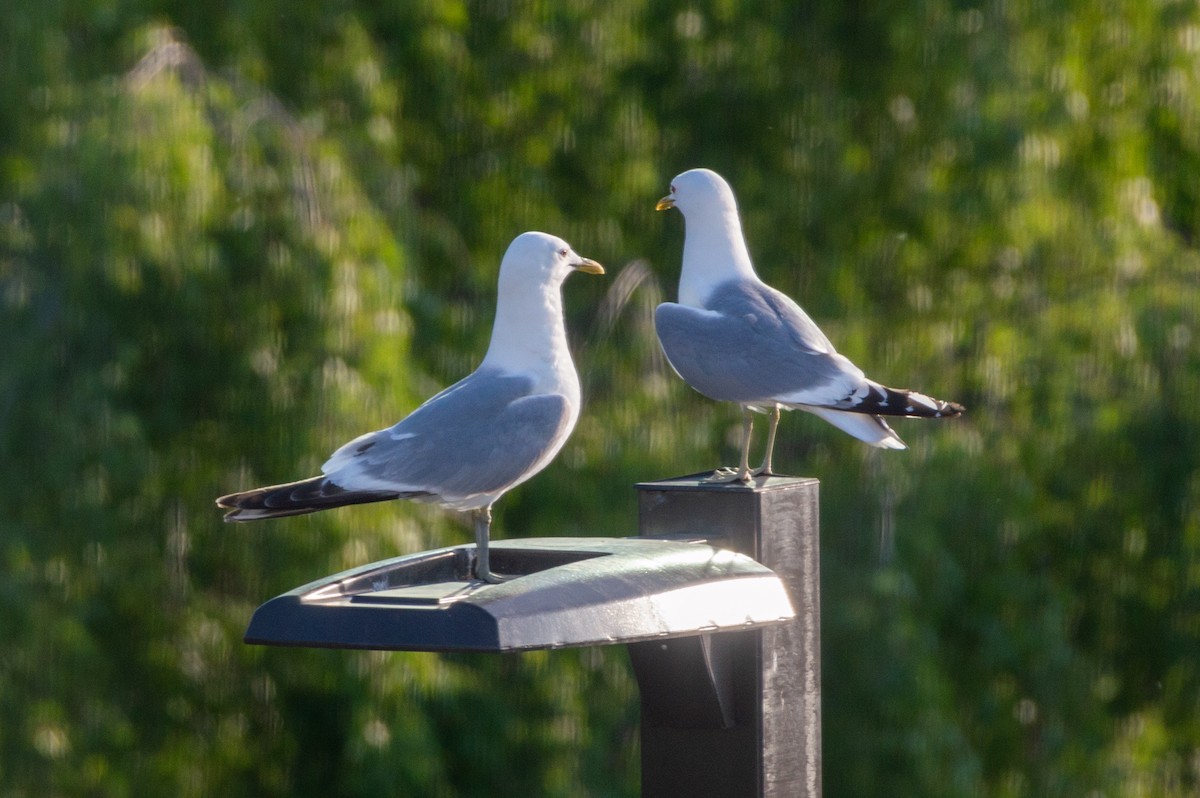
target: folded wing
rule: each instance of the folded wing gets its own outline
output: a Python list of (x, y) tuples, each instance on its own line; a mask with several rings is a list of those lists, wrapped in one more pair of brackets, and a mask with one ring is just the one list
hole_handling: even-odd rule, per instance
[(322, 468), (328, 478), (352, 489), (426, 493), (431, 499), (450, 506), (465, 507), (486, 496), (489, 501), (540, 471), (565, 443), (576, 414), (565, 396), (557, 394), (533, 394), (529, 378), (480, 370), (437, 395), (393, 427), (361, 436), (337, 450)]

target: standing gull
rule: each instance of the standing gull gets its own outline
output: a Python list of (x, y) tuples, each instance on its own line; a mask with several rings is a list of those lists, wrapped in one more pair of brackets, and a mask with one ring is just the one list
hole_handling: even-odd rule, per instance
[[(669, 363), (686, 382), (712, 400), (737, 402), (743, 410), (740, 468), (720, 468), (708, 479), (713, 482), (748, 481), (752, 476), (772, 474), (772, 453), (781, 409), (801, 409), (812, 413), (864, 442), (879, 448), (902, 449), (907, 447), (881, 416), (942, 418), (961, 415), (964, 407), (907, 390), (889, 388), (871, 380), (848, 359), (839, 353), (808, 315), (789, 297), (760, 281), (753, 268), (744, 239), (733, 191), (722, 177), (709, 169), (692, 169), (675, 177), (668, 195), (657, 202), (656, 210), (679, 209), (685, 217), (685, 237), (678, 303), (659, 304), (655, 316), (657, 334)], [(771, 414), (763, 466), (751, 471), (748, 463), (753, 411)]]
[(600, 263), (577, 255), (565, 241), (543, 233), (527, 232), (512, 241), (501, 263), (496, 314), (490, 345), (480, 366), (472, 374), (435, 395), (394, 426), (360, 436), (339, 448), (322, 466), (322, 475), (290, 483), (231, 494), (217, 499), (218, 506), (229, 508), (225, 521), (246, 521), (303, 514), (345, 505), (397, 499), (409, 499), (473, 513), (476, 545), (475, 577), (492, 583), (502, 580), (490, 570), (488, 551), (492, 505), (500, 496), (542, 470), (560, 450), (577, 422), (581, 401), (580, 383), (567, 345), (560, 287), (570, 272), (605, 273)]

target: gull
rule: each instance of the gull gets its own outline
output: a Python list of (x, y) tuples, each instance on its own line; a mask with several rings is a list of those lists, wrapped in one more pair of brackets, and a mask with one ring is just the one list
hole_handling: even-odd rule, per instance
[[(685, 237), (678, 303), (663, 303), (656, 308), (655, 323), (660, 344), (673, 369), (686, 382), (711, 400), (736, 402), (743, 411), (740, 466), (736, 469), (718, 468), (708, 482), (750, 481), (751, 476), (772, 474), (772, 455), (781, 408), (806, 410), (874, 447), (903, 450), (907, 446), (880, 416), (945, 418), (961, 415), (963, 406), (904, 389), (893, 389), (868, 379), (862, 370), (838, 352), (809, 316), (789, 297), (761, 281), (756, 275), (745, 243), (734, 193), (722, 177), (709, 169), (692, 169), (673, 178), (669, 194), (657, 202), (656, 210), (679, 209), (685, 218)], [(760, 468), (750, 469), (748, 459), (754, 412), (768, 413), (770, 419), (764, 460)]]
[(601, 264), (576, 254), (564, 240), (541, 232), (525, 232), (513, 240), (501, 261), (495, 320), (490, 345), (477, 370), (431, 398), (394, 426), (362, 435), (337, 449), (322, 466), (322, 475), (219, 497), (216, 505), (230, 509), (224, 520), (238, 522), (305, 514), (347, 505), (406, 498), (473, 514), (476, 547), (474, 576), (492, 584), (504, 579), (490, 570), (488, 548), (493, 504), (506, 492), (534, 476), (550, 463), (572, 432), (581, 408), (580, 382), (568, 347), (562, 308), (561, 285), (570, 273), (604, 274)]

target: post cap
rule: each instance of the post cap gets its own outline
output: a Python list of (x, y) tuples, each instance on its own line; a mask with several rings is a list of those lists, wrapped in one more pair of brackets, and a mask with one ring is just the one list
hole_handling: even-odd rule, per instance
[(266, 602), (255, 611), (244, 638), (250, 644), (420, 651), (509, 651), (613, 644), (773, 625), (795, 617), (786, 589), (772, 571), (748, 557), (704, 544), (633, 537), (629, 538), (544, 538), (495, 541), (490, 545), (494, 570), (515, 577), (498, 585), (468, 579), (473, 544), (402, 556), (357, 568), (305, 585)]

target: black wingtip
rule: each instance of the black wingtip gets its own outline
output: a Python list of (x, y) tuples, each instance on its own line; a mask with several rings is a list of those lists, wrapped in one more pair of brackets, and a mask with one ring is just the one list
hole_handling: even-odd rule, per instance
[(865, 391), (857, 392), (837, 409), (883, 416), (913, 417), (920, 418), (953, 418), (965, 413), (965, 407), (959, 403), (937, 399), (921, 393), (907, 389), (896, 389), (871, 382)]
[(402, 494), (392, 491), (356, 491), (343, 488), (322, 475), (290, 483), (265, 487), (226, 495), (216, 499), (217, 506), (229, 510), (224, 517), (225, 522), (241, 522), (306, 514), (341, 506), (390, 500), (400, 498)]

